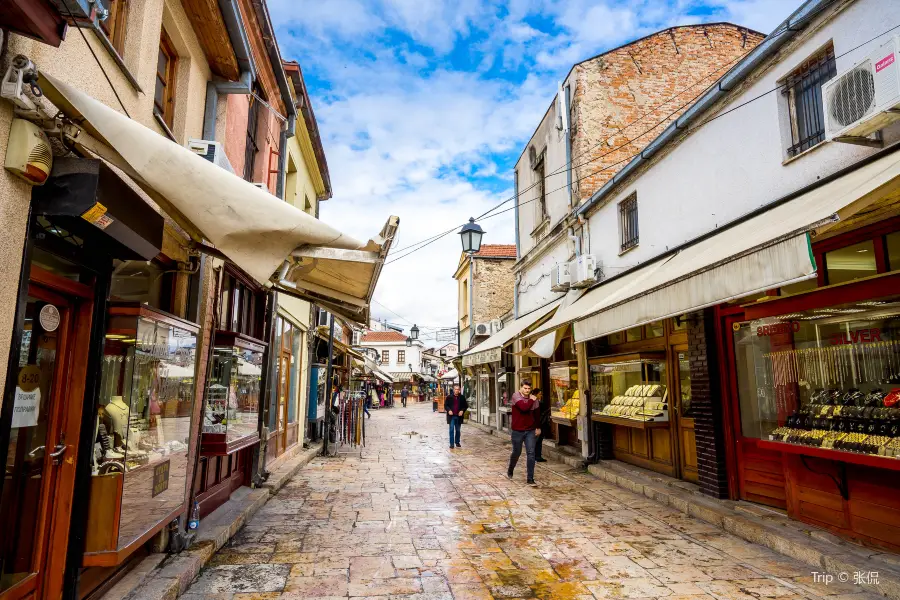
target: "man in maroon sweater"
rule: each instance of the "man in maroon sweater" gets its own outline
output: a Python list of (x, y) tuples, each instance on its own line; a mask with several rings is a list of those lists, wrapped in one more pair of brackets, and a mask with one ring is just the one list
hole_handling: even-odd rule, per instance
[(525, 446), (527, 461), (527, 485), (536, 485), (534, 480), (535, 462), (535, 450), (536, 436), (540, 434), (540, 401), (531, 395), (531, 382), (527, 380), (522, 380), (520, 389), (512, 396), (511, 425), (512, 450), (506, 475), (509, 479), (513, 478), (514, 470), (521, 453), (523, 442)]

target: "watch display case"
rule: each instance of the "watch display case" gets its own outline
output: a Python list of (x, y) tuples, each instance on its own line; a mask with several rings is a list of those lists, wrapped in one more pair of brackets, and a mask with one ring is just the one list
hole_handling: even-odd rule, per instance
[(563, 421), (567, 424), (574, 422), (580, 411), (580, 393), (578, 387), (578, 380), (577, 363), (572, 361), (551, 364), (549, 371), (550, 385), (551, 419), (557, 422)]
[(110, 307), (101, 374), (98, 412), (95, 428), (85, 566), (118, 564), (119, 554), (137, 546), (160, 525), (168, 522), (183, 509), (186, 495), (187, 457), (193, 413), (197, 326), (144, 305), (129, 304)]
[(669, 426), (669, 396), (666, 384), (666, 364), (663, 356), (655, 357), (633, 355), (631, 356), (592, 360), (589, 366), (590, 376), (591, 404), (592, 420), (637, 428)]
[(265, 346), (240, 334), (217, 332), (214, 350), (211, 376), (207, 384), (206, 403), (203, 418), (201, 451), (206, 455), (222, 455), (231, 453), (255, 443), (259, 438), (260, 389), (262, 377), (263, 354)]
[(817, 455), (831, 452), (838, 461), (842, 453), (900, 459), (900, 351), (898, 310), (900, 302), (871, 301), (820, 309), (740, 324), (734, 334), (743, 435), (767, 441), (815, 449)]

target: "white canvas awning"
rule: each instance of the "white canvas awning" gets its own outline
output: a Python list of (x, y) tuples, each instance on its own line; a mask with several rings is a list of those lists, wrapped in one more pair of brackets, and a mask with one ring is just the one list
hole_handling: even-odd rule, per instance
[(498, 332), (464, 353), (462, 357), (463, 366), (467, 367), (480, 364), (499, 361), (502, 348), (513, 340), (526, 329), (551, 313), (561, 304), (563, 299), (559, 299), (526, 315), (522, 316), (507, 324)]
[(450, 370), (440, 377), (440, 379), (446, 381), (450, 381), (458, 379), (459, 375), (455, 368)]
[(329, 308), (347, 311), (342, 313), (356, 321), (366, 321), (368, 305), (399, 220), (393, 216), (375, 238), (362, 242), (326, 224), (109, 107), (77, 89), (42, 73), (40, 83), (45, 96), (95, 140), (83, 140), (84, 146), (124, 171), (156, 202), (199, 243), (208, 245), (263, 284), (281, 286), (291, 293), (316, 301), (331, 302)]
[(567, 309), (561, 310), (534, 334), (552, 330), (568, 322), (574, 322), (575, 342), (581, 342), (643, 324), (814, 277), (817, 266), (811, 251), (810, 231), (828, 228), (863, 210), (900, 187), (900, 152), (893, 152), (823, 185), (639, 269), (593, 289)]

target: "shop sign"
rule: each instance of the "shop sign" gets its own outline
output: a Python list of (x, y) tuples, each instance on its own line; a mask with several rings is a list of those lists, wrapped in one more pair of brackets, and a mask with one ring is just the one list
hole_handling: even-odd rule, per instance
[(39, 386), (41, 373), (39, 367), (35, 365), (28, 365), (19, 370), (14, 399), (13, 414), (11, 428), (35, 427), (38, 422), (41, 394)]
[(501, 359), (501, 347), (484, 350), (470, 355), (463, 355), (463, 366), (468, 367), (491, 362), (499, 362)]
[(58, 328), (60, 321), (60, 314), (58, 309), (54, 306), (50, 304), (46, 304), (41, 309), (39, 313), (39, 321), (41, 326), (45, 332), (53, 332)]
[(842, 332), (830, 337), (832, 345), (843, 345), (861, 343), (866, 343), (882, 341), (882, 333), (880, 328), (869, 328), (846, 332)]
[(155, 497), (168, 489), (169, 485), (170, 461), (163, 462), (154, 466), (153, 477), (152, 497)]
[(801, 323), (797, 321), (790, 321), (792, 322), (777, 323), (766, 325), (762, 325), (757, 327), (756, 333), (758, 337), (765, 337), (782, 334), (786, 334), (799, 332)]

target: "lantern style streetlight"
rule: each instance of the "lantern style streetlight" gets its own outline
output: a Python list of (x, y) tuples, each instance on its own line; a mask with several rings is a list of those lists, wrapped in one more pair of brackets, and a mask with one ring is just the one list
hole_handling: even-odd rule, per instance
[(481, 244), (484, 233), (483, 229), (476, 223), (474, 218), (470, 218), (468, 223), (463, 226), (459, 232), (461, 239), (463, 252), (469, 254), (473, 254), (480, 251)]
[(414, 324), (410, 331), (410, 337), (414, 340), (418, 340), (420, 331), (416, 324)]
[(407, 347), (411, 347), (413, 341), (411, 337), (407, 337), (406, 340), (406, 345)]

